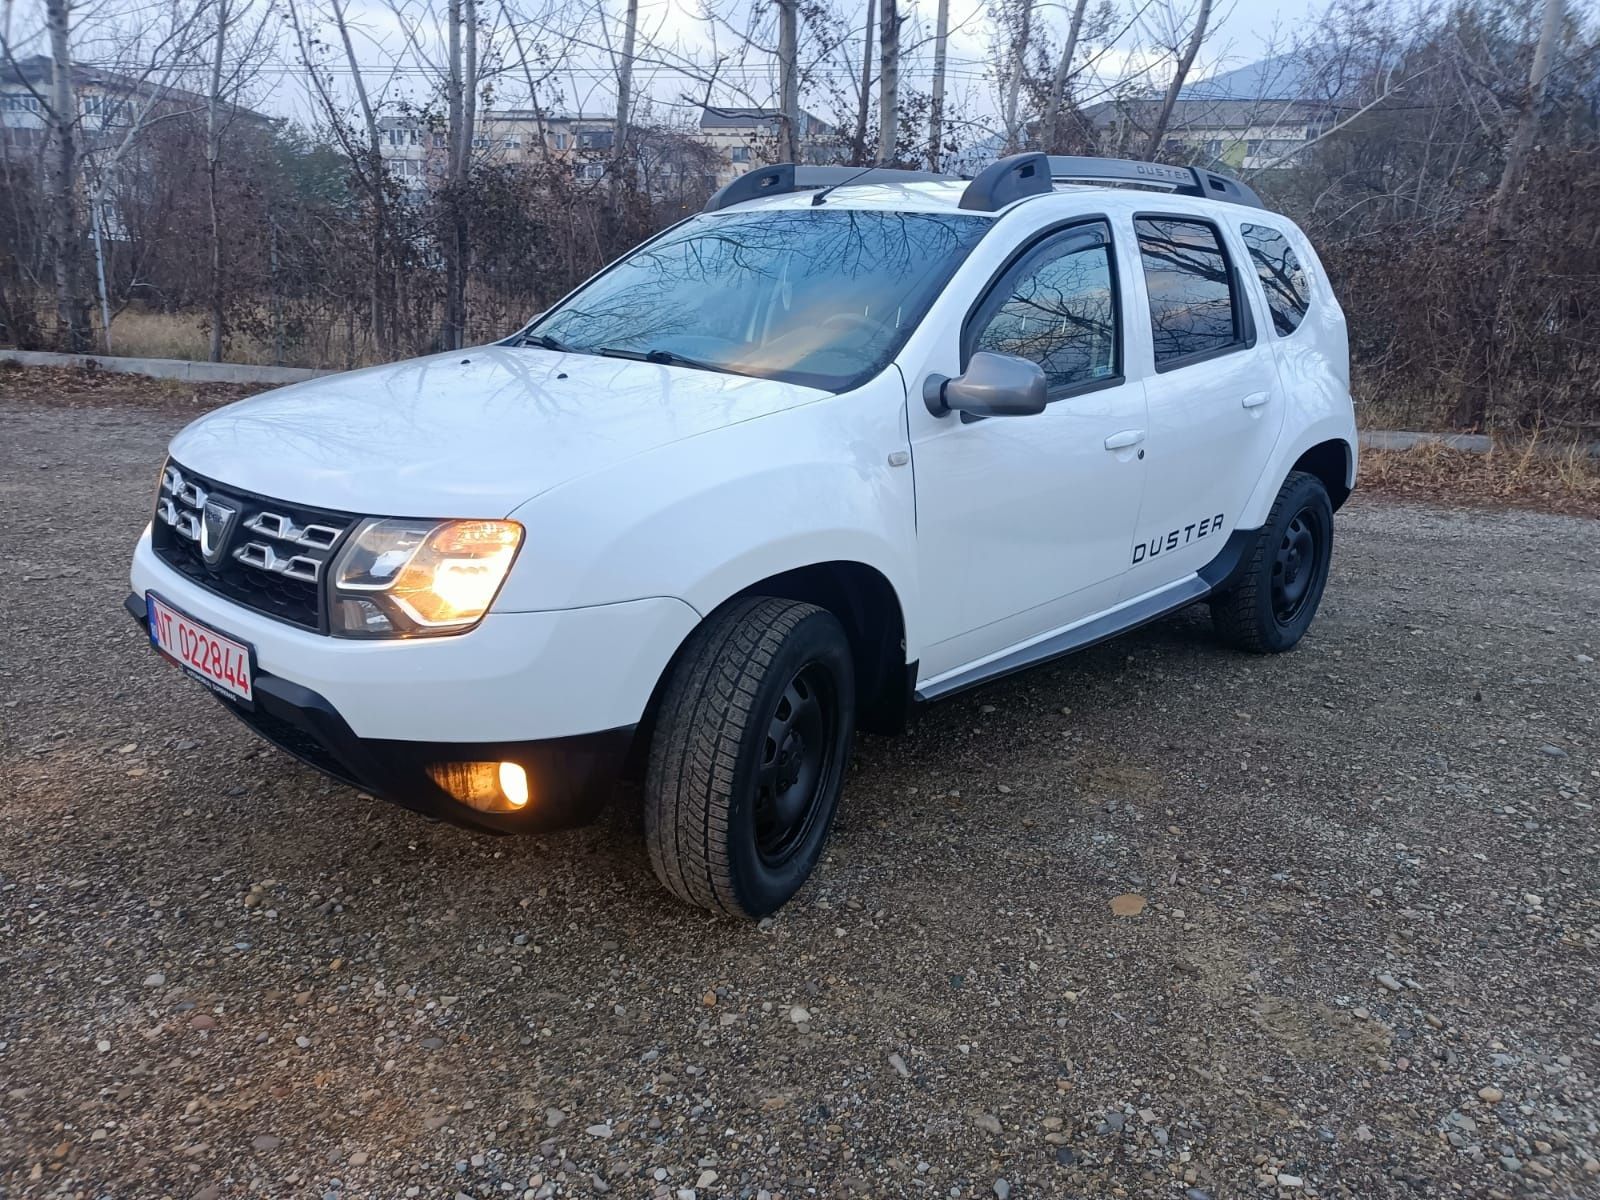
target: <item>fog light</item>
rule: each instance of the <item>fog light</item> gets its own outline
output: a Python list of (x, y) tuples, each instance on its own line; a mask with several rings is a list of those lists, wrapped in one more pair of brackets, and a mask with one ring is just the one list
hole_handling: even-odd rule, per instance
[(514, 762), (433, 763), (427, 769), (434, 782), (458, 801), (479, 811), (492, 812), (517, 811), (526, 806), (531, 798), (530, 784), (525, 768)]
[(527, 804), (530, 797), (529, 783), (526, 772), (521, 765), (511, 762), (501, 762), (498, 771), (500, 789), (510, 808), (519, 809)]

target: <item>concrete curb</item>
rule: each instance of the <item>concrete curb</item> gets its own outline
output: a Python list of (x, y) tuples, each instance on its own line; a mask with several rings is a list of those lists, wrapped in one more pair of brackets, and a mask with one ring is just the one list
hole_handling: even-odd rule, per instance
[(1362, 448), (1393, 450), (1410, 449), (1425, 445), (1440, 444), (1450, 449), (1477, 452), (1487, 452), (1493, 449), (1493, 441), (1489, 436), (1478, 434), (1447, 434), (1378, 430), (1362, 430), (1360, 436)]
[(114, 373), (123, 373), (197, 383), (269, 384), (289, 384), (336, 372), (320, 369), (229, 363), (196, 362), (180, 360), (14, 350), (0, 350), (0, 363), (12, 363), (20, 366), (82, 369), (90, 367)]
[[(1448, 449), (1476, 453), (1487, 453), (1496, 449), (1495, 440), (1487, 434), (1434, 433), (1376, 430), (1361, 430), (1360, 443), (1363, 448), (1386, 450), (1406, 450), (1428, 445), (1440, 445)], [(1544, 454), (1565, 454), (1567, 449), (1556, 445), (1543, 444), (1536, 446), (1536, 452)], [(1509, 453), (1518, 453), (1521, 448), (1517, 442), (1503, 442), (1500, 448)], [(1587, 452), (1590, 457), (1600, 457), (1600, 442), (1588, 445)]]

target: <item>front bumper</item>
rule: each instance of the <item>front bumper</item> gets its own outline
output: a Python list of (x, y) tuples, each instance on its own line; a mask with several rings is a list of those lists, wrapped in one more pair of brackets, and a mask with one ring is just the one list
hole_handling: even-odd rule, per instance
[(700, 620), (697, 612), (679, 599), (654, 597), (568, 610), (491, 613), (472, 631), (449, 637), (362, 640), (338, 638), (290, 625), (234, 603), (173, 570), (153, 553), (147, 529), (136, 546), (130, 573), (131, 590), (141, 599), (151, 590), (191, 617), (253, 647), (258, 671), (299, 684), (327, 700), (359, 738), (404, 741), (479, 743), (554, 739), (637, 725), (676, 650)]
[[(248, 709), (217, 695), (220, 704), (269, 743), (333, 778), (433, 818), (497, 833), (533, 832), (582, 824), (594, 818), (611, 796), (628, 759), (635, 727), (630, 725), (598, 732), (535, 740), (484, 742), (440, 742), (359, 737), (326, 697), (295, 682), (260, 671), (254, 678), (254, 709)], [(529, 775), (531, 799), (525, 809), (514, 812), (484, 812), (460, 802), (436, 782), (427, 768), (454, 763), (516, 761)], [(146, 603), (142, 596), (129, 594), (123, 607), (148, 632)]]

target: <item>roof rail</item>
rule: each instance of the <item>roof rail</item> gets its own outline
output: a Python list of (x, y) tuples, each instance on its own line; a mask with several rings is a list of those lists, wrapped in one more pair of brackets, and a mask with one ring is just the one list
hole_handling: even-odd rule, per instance
[(1111, 158), (1071, 156), (1048, 156), (1038, 153), (1024, 153), (1003, 158), (983, 169), (972, 179), (961, 199), (960, 208), (990, 212), (1027, 196), (1050, 193), (1055, 182), (1107, 183), (1147, 187), (1185, 195), (1214, 199), (1260, 208), (1265, 206), (1252, 188), (1229, 177), (1199, 168)]
[[(1252, 188), (1229, 177), (1199, 168), (1111, 158), (1047, 155), (1035, 152), (1010, 155), (983, 168), (966, 186), (959, 203), (961, 209), (992, 212), (1026, 197), (1051, 193), (1055, 182), (1107, 183), (1145, 187), (1262, 208), (1262, 202)], [(711, 196), (703, 211), (713, 212), (757, 198), (840, 186), (956, 180), (955, 176), (926, 171), (876, 167), (826, 166), (784, 163), (754, 169), (726, 184)]]
[(711, 196), (703, 211), (712, 212), (756, 198), (839, 186), (846, 183), (877, 184), (951, 180), (956, 177), (926, 171), (854, 166), (816, 166), (801, 164), (783, 163), (754, 169), (729, 182)]
[(1163, 189), (1180, 194), (1231, 202), (1259, 208), (1264, 206), (1258, 195), (1249, 186), (1230, 177), (1197, 167), (1188, 167), (1121, 159), (1073, 156), (1049, 156), (1050, 176), (1055, 181), (1124, 183)]

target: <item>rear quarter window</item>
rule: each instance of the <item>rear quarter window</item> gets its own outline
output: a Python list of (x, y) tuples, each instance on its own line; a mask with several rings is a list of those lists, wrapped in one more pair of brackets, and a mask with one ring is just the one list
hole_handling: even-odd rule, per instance
[(1241, 235), (1269, 308), (1274, 329), (1279, 336), (1287, 336), (1295, 331), (1306, 315), (1309, 307), (1309, 280), (1306, 272), (1286, 237), (1278, 230), (1267, 226), (1244, 224), (1241, 228)]

